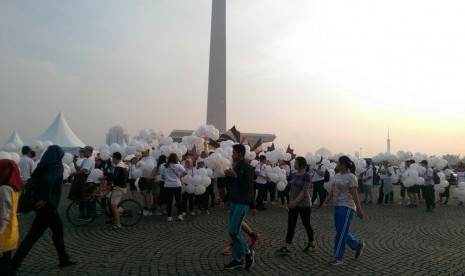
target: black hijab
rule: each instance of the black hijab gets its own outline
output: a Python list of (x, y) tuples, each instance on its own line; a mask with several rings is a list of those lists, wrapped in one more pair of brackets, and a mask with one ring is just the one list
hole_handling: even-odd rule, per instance
[(32, 175), (33, 176), (37, 176), (35, 175), (39, 174), (49, 168), (57, 166), (63, 166), (62, 159), (64, 155), (64, 152), (61, 147), (60, 147), (56, 145), (51, 145), (53, 146), (49, 146), (42, 156), (40, 161), (37, 167), (34, 171)]

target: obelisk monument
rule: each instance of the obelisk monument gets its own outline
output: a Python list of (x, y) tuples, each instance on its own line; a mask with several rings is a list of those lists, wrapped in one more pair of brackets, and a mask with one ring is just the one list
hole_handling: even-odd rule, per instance
[(226, 0), (212, 0), (211, 38), (210, 43), (209, 75), (208, 84), (207, 120), (207, 124), (214, 125), (223, 134), (226, 130)]

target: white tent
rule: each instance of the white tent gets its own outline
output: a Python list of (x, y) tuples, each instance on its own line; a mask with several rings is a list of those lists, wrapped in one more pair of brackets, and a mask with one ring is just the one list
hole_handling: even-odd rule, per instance
[(76, 135), (69, 126), (61, 111), (54, 121), (47, 130), (37, 137), (29, 141), (28, 144), (31, 144), (34, 140), (38, 140), (43, 142), (50, 141), (55, 145), (65, 148), (73, 148), (84, 147), (85, 145)]
[(20, 148), (23, 144), (23, 142), (19, 135), (17, 131), (15, 130), (7, 140), (4, 144), (5, 145), (9, 144), (13, 144), (18, 148)]

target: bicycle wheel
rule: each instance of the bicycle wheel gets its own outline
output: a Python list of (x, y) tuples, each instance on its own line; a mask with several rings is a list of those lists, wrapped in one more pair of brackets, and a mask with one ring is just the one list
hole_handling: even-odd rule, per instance
[(86, 217), (82, 215), (85, 211), (87, 205), (91, 201), (87, 200), (78, 200), (71, 202), (68, 206), (66, 212), (66, 217), (68, 221), (72, 224), (76, 226), (84, 226), (90, 224), (95, 218), (94, 216), (90, 217)]
[(120, 216), (121, 224), (125, 226), (132, 226), (137, 224), (142, 218), (143, 209), (141, 205), (136, 201), (132, 199), (128, 199), (121, 201), (118, 205), (119, 213), (120, 211)]

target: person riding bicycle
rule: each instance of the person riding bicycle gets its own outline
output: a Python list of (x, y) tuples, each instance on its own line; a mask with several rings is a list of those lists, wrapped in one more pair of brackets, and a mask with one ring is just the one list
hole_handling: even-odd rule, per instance
[(126, 166), (122, 161), (122, 156), (120, 152), (115, 152), (112, 156), (112, 162), (114, 166), (113, 171), (105, 174), (104, 177), (105, 180), (113, 180), (113, 188), (110, 201), (111, 205), (111, 211), (113, 215), (113, 224), (110, 230), (117, 230), (122, 228), (120, 218), (120, 214), (118, 209), (118, 205), (126, 191), (126, 188), (128, 176), (128, 170)]

